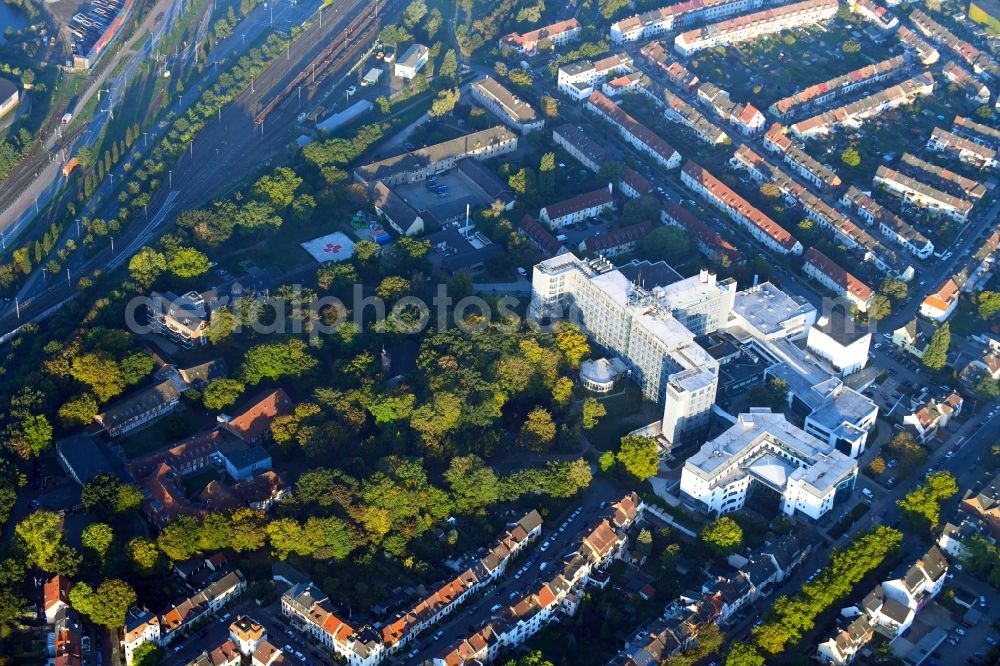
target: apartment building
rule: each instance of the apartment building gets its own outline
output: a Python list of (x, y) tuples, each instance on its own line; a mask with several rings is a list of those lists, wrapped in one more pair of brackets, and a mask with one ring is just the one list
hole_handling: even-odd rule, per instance
[(829, 19), (835, 15), (839, 5), (836, 0), (806, 0), (741, 16), (682, 33), (674, 39), (674, 49), (686, 57), (698, 51), (721, 45), (728, 45), (752, 40), (784, 30), (813, 25)]
[(613, 44), (637, 41), (693, 24), (698, 21), (715, 21), (747, 11), (760, 8), (766, 3), (762, 0), (688, 0), (629, 17), (613, 23), (610, 28), (610, 36)]
[(774, 123), (765, 134), (763, 144), (768, 150), (781, 155), (784, 162), (796, 173), (820, 189), (825, 191), (839, 187), (842, 182), (839, 176), (829, 167), (819, 162), (813, 158), (787, 136), (782, 125)]
[(647, 127), (621, 109), (609, 98), (601, 92), (595, 92), (587, 99), (586, 108), (613, 125), (616, 130), (623, 139), (638, 150), (648, 155), (666, 169), (677, 168), (681, 162), (681, 156), (672, 146)]
[(785, 120), (797, 114), (809, 111), (857, 91), (900, 75), (907, 70), (904, 56), (898, 56), (856, 69), (818, 84), (811, 85), (773, 103), (769, 108), (769, 112), (781, 120)]
[(675, 443), (707, 422), (718, 384), (718, 362), (693, 340), (697, 336), (713, 332), (726, 324), (735, 293), (735, 281), (719, 280), (705, 269), (697, 276), (676, 282), (645, 287), (634, 283), (605, 261), (584, 262), (569, 253), (541, 262), (534, 267), (530, 313), (535, 318), (561, 316), (566, 313), (585, 330), (594, 341), (624, 359), (645, 396), (664, 405), (661, 433), (668, 442)]
[(900, 26), (896, 32), (896, 36), (905, 47), (914, 54), (921, 63), (926, 66), (935, 64), (940, 58), (940, 54), (934, 46), (919, 36), (914, 32), (905, 26)]
[(967, 118), (956, 115), (952, 129), (953, 132), (970, 140), (995, 150), (1000, 149), (1000, 130), (975, 122)]
[(427, 63), (429, 56), (429, 48), (421, 44), (413, 44), (395, 61), (394, 68), (394, 76), (411, 81), (423, 68)]
[(852, 12), (871, 22), (884, 32), (888, 32), (893, 30), (899, 26), (899, 19), (886, 8), (878, 4), (872, 0), (848, 0), (848, 6)]
[(947, 320), (957, 306), (960, 295), (960, 287), (953, 278), (946, 278), (936, 290), (929, 294), (921, 303), (919, 311), (922, 316), (938, 322), (943, 322)]
[(927, 148), (932, 151), (939, 152), (958, 159), (962, 162), (983, 169), (994, 169), (997, 165), (997, 152), (992, 149), (978, 143), (969, 140), (941, 128), (935, 127), (927, 144)]
[(581, 30), (581, 26), (576, 17), (568, 20), (562, 21), (522, 34), (512, 33), (503, 37), (498, 41), (501, 49), (507, 47), (523, 55), (533, 55), (537, 52), (539, 43), (544, 40), (550, 43), (555, 47), (560, 47), (577, 38)]
[(653, 228), (652, 223), (647, 221), (608, 231), (598, 236), (590, 236), (580, 243), (579, 250), (587, 254), (598, 254), (604, 257), (612, 257), (635, 251), (639, 243)]
[(913, 278), (914, 268), (907, 262), (903, 261), (891, 250), (862, 228), (780, 169), (771, 164), (745, 145), (741, 145), (730, 160), (731, 167), (746, 170), (754, 180), (761, 183), (769, 182), (775, 185), (787, 203), (800, 206), (808, 218), (832, 232), (848, 248), (862, 250), (864, 260), (872, 262), (877, 269), (908, 281)]
[(727, 330), (741, 341), (755, 340), (761, 343), (766, 343), (781, 340), (795, 341), (806, 337), (817, 317), (816, 309), (807, 300), (794, 298), (781, 290), (770, 282), (764, 282), (740, 291), (736, 295)]
[(404, 153), (355, 168), (353, 174), (355, 181), (369, 187), (380, 180), (389, 185), (419, 182), (433, 175), (454, 168), (459, 160), (470, 157), (479, 160), (485, 160), (515, 151), (518, 144), (518, 136), (502, 125), (469, 134), (447, 141)]
[(195, 594), (175, 604), (159, 615), (152, 614), (147, 611), (133, 608), (127, 615), (121, 643), (127, 664), (132, 664), (135, 650), (147, 642), (163, 647), (169, 644), (178, 636), (187, 632), (190, 627), (218, 613), (221, 609), (246, 591), (247, 583), (242, 573), (238, 569), (223, 576)]
[(655, 196), (655, 190), (652, 184), (645, 178), (630, 167), (625, 166), (622, 171), (622, 176), (619, 182), (619, 189), (626, 196), (632, 199), (638, 198), (642, 196)]
[(827, 362), (842, 375), (846, 376), (862, 370), (867, 364), (869, 359), (869, 351), (872, 335), (870, 330), (855, 323), (854, 319), (846, 316), (842, 311), (836, 311), (830, 315), (822, 317), (809, 331), (806, 345), (808, 349)]
[(761, 484), (779, 495), (782, 512), (789, 516), (799, 513), (816, 521), (853, 491), (857, 473), (857, 463), (831, 446), (789, 423), (783, 414), (774, 414), (765, 408), (751, 408), (750, 412), (740, 414), (733, 426), (714, 439), (705, 443), (700, 450), (685, 461), (680, 482), (681, 493), (706, 510), (723, 515), (742, 508), (753, 483)]
[(860, 615), (842, 628), (838, 628), (834, 636), (817, 646), (817, 656), (821, 663), (828, 664), (832, 666), (846, 666), (852, 662), (859, 651), (871, 641), (874, 636), (874, 630), (867, 615)]
[(900, 166), (901, 170), (908, 172), (916, 177), (929, 177), (944, 189), (957, 196), (965, 196), (973, 200), (979, 201), (987, 194), (986, 186), (975, 180), (965, 177), (950, 170), (923, 160), (909, 153), (904, 153), (901, 158)]
[(805, 252), (803, 270), (821, 284), (844, 298), (862, 312), (866, 312), (870, 306), (874, 297), (874, 292), (871, 288), (818, 250), (811, 247)]
[(627, 530), (640, 518), (645, 507), (635, 493), (630, 493), (611, 505), (606, 513), (582, 531), (574, 550), (536, 581), (517, 591), (509, 601), (504, 601), (489, 620), (478, 628), (470, 627), (468, 636), (461, 636), (437, 654), (430, 662), (435, 666), (454, 666), (460, 664), (486, 664), (496, 659), (501, 649), (512, 650), (525, 642), (551, 621), (575, 614), (587, 584), (599, 585), (600, 572), (614, 560), (622, 557), (628, 542)]
[(714, 112), (717, 116), (735, 127), (745, 136), (751, 136), (757, 134), (763, 127), (765, 119), (764, 115), (750, 103), (733, 102), (728, 92), (711, 83), (705, 82), (697, 90), (697, 97)]
[(726, 144), (730, 139), (726, 132), (712, 122), (702, 113), (682, 99), (665, 88), (658, 89), (654, 86), (647, 91), (654, 100), (664, 107), (664, 114), (667, 119), (686, 127), (694, 133), (697, 138), (706, 143), (713, 146)]
[(934, 79), (928, 71), (918, 75), (851, 103), (795, 123), (791, 127), (792, 133), (801, 138), (805, 138), (827, 134), (837, 127), (858, 128), (865, 121), (879, 115), (887, 110), (914, 103), (917, 98), (931, 94), (934, 89)]
[(714, 261), (724, 265), (732, 265), (742, 263), (744, 259), (743, 253), (726, 240), (702, 220), (674, 202), (666, 202), (661, 209), (661, 220), (664, 224), (684, 229), (690, 234), (700, 252)]
[(934, 253), (934, 245), (928, 238), (897, 215), (877, 202), (869, 195), (852, 185), (840, 199), (840, 203), (871, 226), (876, 224), (883, 234), (919, 258), (926, 259)]
[(926, 37), (950, 50), (971, 66), (976, 74), (985, 74), (995, 81), (1000, 81), (1000, 65), (988, 55), (966, 41), (961, 39), (942, 25), (934, 20), (920, 9), (915, 9), (909, 14), (909, 19), (920, 33)]
[(488, 111), (499, 118), (501, 122), (523, 135), (543, 127), (544, 121), (529, 104), (515, 95), (489, 75), (472, 84), (470, 88), (473, 98), (478, 102)]
[(16, 107), (20, 100), (18, 86), (13, 82), (4, 78), (0, 78), (0, 118), (1, 118)]
[(964, 401), (957, 393), (951, 392), (940, 400), (932, 398), (909, 413), (903, 416), (903, 425), (912, 432), (917, 440), (921, 443), (926, 443), (936, 434), (939, 429), (946, 428), (953, 418), (960, 416)]
[(616, 97), (627, 92), (634, 92), (644, 90), (650, 81), (646, 74), (640, 71), (631, 71), (619, 75), (605, 82), (601, 86), (601, 92), (610, 97)]
[(566, 124), (552, 129), (553, 141), (564, 149), (571, 156), (596, 174), (605, 163), (612, 161), (612, 156), (607, 150), (578, 125)]
[(599, 216), (602, 212), (614, 209), (614, 203), (611, 183), (607, 187), (584, 193), (556, 203), (550, 204), (540, 209), (539, 214), (539, 220), (547, 225), (551, 230), (557, 230), (572, 224)]
[(629, 54), (623, 52), (611, 55), (596, 61), (584, 60), (568, 64), (560, 67), (557, 74), (557, 85), (560, 90), (575, 100), (580, 101), (590, 96), (594, 91), (596, 86), (609, 77), (621, 73), (627, 73), (632, 71), (633, 59)]
[(990, 90), (982, 82), (977, 79), (969, 72), (953, 61), (949, 61), (942, 67), (942, 74), (948, 81), (954, 84), (964, 91), (966, 98), (970, 101), (980, 104), (987, 104), (990, 99)]
[(908, 204), (924, 209), (936, 214), (942, 214), (958, 222), (966, 221), (974, 205), (969, 201), (958, 198), (899, 172), (884, 166), (879, 166), (872, 184), (898, 197)]
[(706, 199), (710, 203), (724, 212), (735, 222), (741, 225), (756, 239), (767, 248), (784, 255), (800, 255), (803, 250), (801, 243), (786, 230), (756, 208), (699, 165), (689, 159), (681, 170), (681, 180), (690, 189)]
[(654, 40), (642, 47), (640, 53), (643, 63), (663, 75), (671, 85), (684, 92), (693, 93), (700, 84), (700, 79), (681, 63), (673, 59), (668, 46), (661, 41)]
[(191, 291), (179, 296), (170, 291), (163, 293), (153, 291), (147, 303), (148, 323), (152, 331), (165, 336), (185, 349), (204, 347), (208, 341), (207, 332), (210, 315), (205, 300), (201, 294), (195, 291)]

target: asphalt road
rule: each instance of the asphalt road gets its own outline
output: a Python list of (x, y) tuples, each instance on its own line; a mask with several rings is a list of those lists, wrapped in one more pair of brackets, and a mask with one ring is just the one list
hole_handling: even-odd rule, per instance
[[(595, 476), (590, 488), (571, 516), (560, 524), (544, 523), (541, 535), (516, 558), (496, 581), (452, 613), (446, 620), (429, 629), (414, 642), (407, 645), (393, 663), (410, 665), (428, 662), (444, 649), (475, 631), (491, 618), (497, 605), (509, 604), (532, 588), (542, 574), (541, 566), (554, 570), (573, 549), (584, 527), (602, 512), (601, 503), (615, 501), (623, 493), (604, 478)], [(517, 574), (523, 567), (527, 567), (523, 574)], [(547, 541), (549, 547), (541, 549)]]
[[(110, 120), (115, 105), (121, 101), (126, 86), (139, 66), (152, 54), (155, 44), (164, 37), (184, 10), (187, 0), (159, 0), (125, 45), (119, 47), (103, 71), (79, 97), (74, 110), (81, 109), (94, 94), (99, 95), (100, 103), (93, 118), (82, 132), (64, 141), (62, 128), (58, 128), (43, 139), (46, 150), (56, 155), (26, 187), (18, 186), (20, 195), (0, 213), (0, 231), (6, 239), (14, 238), (34, 220), (38, 212), (57, 195), (67, 181), (60, 169), (83, 146), (91, 146)], [(121, 58), (132, 54), (126, 64), (116, 76), (108, 82), (107, 77), (116, 69)], [(151, 33), (151, 38), (140, 51), (131, 51), (147, 31)], [(12, 187), (16, 174), (8, 182)], [(163, 18), (156, 20), (162, 11)]]

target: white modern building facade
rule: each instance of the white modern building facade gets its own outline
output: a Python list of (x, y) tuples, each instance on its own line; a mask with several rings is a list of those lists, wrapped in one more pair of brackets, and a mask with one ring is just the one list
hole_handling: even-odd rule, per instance
[(595, 342), (622, 358), (646, 397), (665, 405), (660, 434), (671, 443), (679, 441), (688, 433), (707, 423), (718, 385), (718, 362), (694, 340), (695, 336), (713, 332), (726, 325), (735, 295), (736, 283), (731, 280), (719, 280), (705, 269), (696, 276), (670, 284), (645, 287), (635, 284), (603, 258), (585, 262), (569, 252), (537, 264), (533, 272), (531, 315), (536, 318), (568, 316), (585, 330)]
[(743, 507), (750, 492), (759, 486), (778, 496), (782, 512), (790, 516), (798, 513), (815, 520), (831, 510), (838, 501), (852, 492), (857, 476), (857, 463), (831, 446), (789, 423), (782, 414), (772, 414), (769, 409), (752, 408), (750, 412), (739, 415), (735, 424), (718, 437), (705, 443), (700, 450), (685, 462), (680, 483), (681, 493), (707, 510), (723, 515), (738, 510)]

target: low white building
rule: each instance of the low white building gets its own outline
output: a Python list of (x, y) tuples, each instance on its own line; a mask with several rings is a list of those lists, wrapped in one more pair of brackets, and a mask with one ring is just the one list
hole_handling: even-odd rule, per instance
[(612, 187), (609, 183), (608, 188), (602, 188), (573, 197), (541, 208), (539, 212), (539, 220), (548, 225), (550, 229), (557, 230), (572, 224), (599, 216), (604, 211), (614, 209), (614, 202), (612, 194)]
[(408, 80), (413, 78), (421, 71), (428, 61), (429, 53), (429, 49), (425, 46), (421, 44), (413, 44), (405, 51), (403, 55), (396, 60), (394, 67), (395, 76)]
[(797, 512), (815, 520), (831, 510), (836, 503), (849, 495), (853, 489), (857, 474), (857, 463), (831, 446), (791, 424), (782, 414), (774, 414), (765, 408), (752, 408), (749, 413), (740, 414), (736, 424), (714, 439), (707, 442), (685, 462), (680, 483), (681, 492), (708, 510), (720, 514), (730, 513), (743, 507), (752, 484), (759, 484), (778, 494), (782, 512), (790, 516)]
[(514, 94), (489, 75), (471, 85), (470, 89), (473, 97), (488, 111), (496, 116), (507, 126), (523, 134), (542, 128), (545, 122), (528, 103)]
[(729, 328), (739, 338), (743, 337), (735, 329), (744, 331), (759, 341), (780, 339), (797, 340), (805, 338), (816, 320), (817, 314), (815, 307), (805, 300), (797, 300), (768, 281), (741, 291), (737, 292), (730, 319)]
[(872, 335), (870, 330), (859, 325), (852, 319), (841, 314), (822, 318), (809, 331), (807, 342), (808, 349), (831, 364), (833, 368), (845, 376), (861, 370), (867, 365), (869, 349)]

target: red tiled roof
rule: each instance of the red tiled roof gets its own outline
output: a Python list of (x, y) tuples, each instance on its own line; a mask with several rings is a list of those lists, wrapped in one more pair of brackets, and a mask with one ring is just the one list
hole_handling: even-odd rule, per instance
[(862, 301), (866, 301), (871, 298), (874, 292), (871, 288), (841, 267), (828, 257), (811, 246), (805, 254), (805, 262), (811, 264), (841, 287), (845, 288), (849, 293)]
[(574, 213), (594, 207), (611, 204), (613, 200), (611, 192), (606, 188), (600, 188), (593, 191), (580, 194), (571, 198), (544, 207), (550, 220), (555, 220)]
[(643, 222), (637, 224), (613, 230), (599, 236), (593, 236), (585, 239), (584, 244), (587, 252), (597, 252), (615, 249), (628, 244), (637, 242), (654, 228), (651, 222)]
[(69, 606), (69, 592), (72, 587), (72, 583), (66, 576), (56, 575), (44, 584), (44, 588), (43, 592), (44, 598), (44, 609), (47, 611), (60, 602)]
[(224, 428), (245, 441), (259, 441), (267, 431), (275, 417), (289, 413), (293, 410), (291, 400), (284, 390), (280, 388), (265, 395), (242, 413), (224, 424)]

